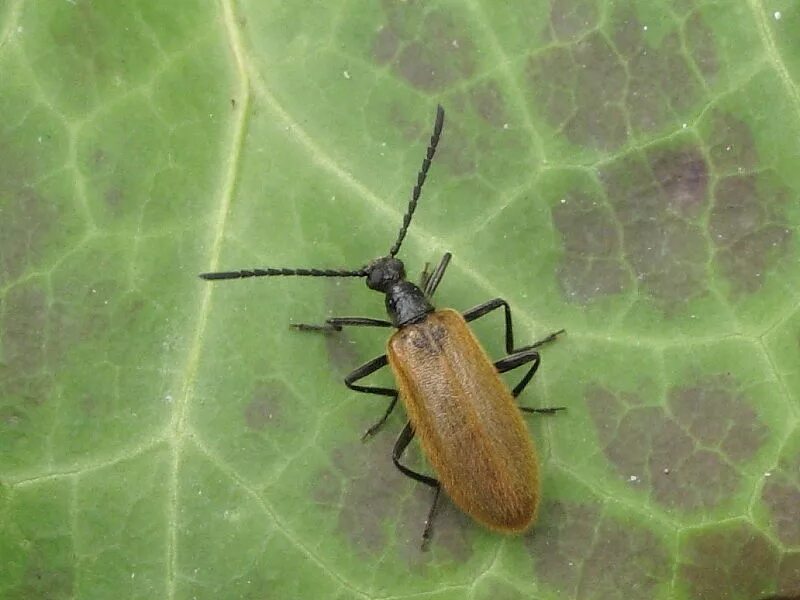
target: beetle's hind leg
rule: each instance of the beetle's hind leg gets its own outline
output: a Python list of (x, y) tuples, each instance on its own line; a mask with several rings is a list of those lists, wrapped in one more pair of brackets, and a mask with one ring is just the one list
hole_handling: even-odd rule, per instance
[[(523, 377), (512, 390), (512, 395), (516, 398), (524, 389), (528, 384), (536, 372), (541, 362), (540, 354), (534, 349), (541, 343), (537, 343), (522, 349), (494, 363), (495, 366), (499, 373), (504, 373), (519, 367), (528, 363), (532, 363), (529, 369)], [(565, 410), (565, 407), (542, 408), (536, 408), (520, 407), (520, 410), (527, 412), (536, 413), (553, 414), (561, 410)]]
[(392, 327), (391, 323), (385, 320), (361, 317), (335, 317), (326, 319), (325, 323), (321, 325), (305, 324), (290, 324), (290, 327), (302, 331), (315, 331), (325, 333), (336, 332), (341, 331), (343, 326), (359, 326), (382, 327)]
[(391, 400), (383, 416), (364, 433), (362, 437), (362, 441), (375, 434), (384, 424), (395, 407), (397, 402), (398, 395), (398, 391), (392, 388), (388, 388), (355, 384), (355, 382), (366, 377), (384, 367), (388, 364), (387, 356), (384, 354), (373, 359), (356, 369), (346, 376), (344, 381), (346, 386), (352, 390), (363, 393), (391, 397)]
[(400, 462), (400, 458), (410, 443), (414, 436), (414, 432), (410, 422), (407, 422), (396, 442), (393, 450), (392, 457), (393, 462), (400, 472), (414, 480), (425, 484), (435, 489), (434, 498), (428, 514), (422, 536), (422, 542), (421, 549), (425, 551), (432, 534), (432, 526), (438, 503), (441, 489), (440, 482), (434, 478), (419, 473), (407, 467)]

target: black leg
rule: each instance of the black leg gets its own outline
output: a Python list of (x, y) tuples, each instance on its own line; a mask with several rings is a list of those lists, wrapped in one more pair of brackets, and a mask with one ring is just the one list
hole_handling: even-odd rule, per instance
[(383, 416), (376, 422), (366, 430), (361, 439), (365, 441), (379, 431), (385, 423), (395, 407), (398, 399), (398, 394), (395, 393)]
[(389, 388), (370, 386), (363, 386), (354, 383), (375, 372), (388, 364), (388, 360), (386, 355), (381, 355), (356, 369), (345, 377), (345, 384), (348, 388), (358, 392), (391, 397), (392, 399), (383, 416), (364, 433), (362, 440), (374, 435), (383, 425), (386, 421), (396, 405), (398, 394), (397, 390)]
[(424, 273), (425, 277), (425, 281), (422, 288), (427, 298), (431, 298), (440, 284), (452, 256), (451, 253), (447, 252), (443, 256), (439, 264), (434, 271), (428, 278), (427, 273), (427, 264)]
[(532, 349), (540, 346), (555, 340), (559, 334), (564, 333), (564, 328), (558, 331), (553, 333), (531, 345), (518, 349), (514, 349), (513, 327), (510, 307), (506, 301), (501, 298), (496, 298), (466, 311), (463, 314), (464, 319), (468, 322), (476, 320), (484, 316), (490, 312), (500, 307), (504, 307), (505, 325), (505, 341), (506, 351), (509, 355), (527, 349)]
[(419, 473), (407, 467), (399, 462), (402, 455), (414, 436), (414, 432), (410, 422), (407, 422), (396, 442), (393, 450), (392, 457), (393, 462), (398, 469), (405, 475), (416, 481), (423, 483), (431, 487), (438, 487), (440, 483), (436, 479)]
[(302, 331), (309, 331), (328, 332), (341, 331), (343, 326), (360, 326), (383, 327), (392, 327), (391, 323), (384, 320), (361, 317), (336, 317), (327, 319), (323, 325), (301, 324), (290, 324), (290, 327)]
[(418, 286), (420, 289), (425, 290), (426, 287), (431, 275), (429, 271), (430, 263), (426, 262), (420, 275)]
[(400, 458), (414, 436), (413, 429), (410, 422), (407, 422), (396, 442), (393, 450), (392, 457), (395, 466), (405, 475), (416, 481), (423, 483), (435, 489), (434, 499), (428, 514), (423, 532), (421, 550), (427, 550), (427, 546), (431, 536), (434, 517), (439, 498), (441, 487), (439, 481), (431, 477), (419, 473), (407, 467), (399, 462)]
[(432, 526), (441, 490), (441, 486), (437, 485), (435, 489), (434, 498), (428, 514), (422, 536), (422, 543), (421, 547), (422, 551), (426, 551), (432, 534)]
[(516, 398), (525, 388), (539, 367), (541, 360), (539, 353), (535, 349), (527, 348), (516, 352), (502, 359), (495, 362), (495, 366), (499, 373), (504, 373), (528, 363), (532, 363), (530, 368), (517, 385), (515, 385), (512, 391), (512, 395)]
[[(504, 373), (528, 363), (532, 363), (530, 368), (516, 386), (512, 389), (512, 395), (516, 398), (521, 393), (531, 380), (540, 365), (541, 359), (539, 353), (535, 350), (536, 344), (529, 347), (524, 348), (496, 362), (495, 365), (499, 373)], [(553, 414), (558, 411), (566, 409), (564, 407), (546, 408), (536, 408), (520, 407), (524, 412), (536, 413)]]

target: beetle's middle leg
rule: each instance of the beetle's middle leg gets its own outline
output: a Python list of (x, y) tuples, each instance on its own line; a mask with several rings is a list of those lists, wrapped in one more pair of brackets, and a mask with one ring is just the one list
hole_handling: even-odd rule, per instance
[(407, 467), (400, 462), (400, 458), (410, 443), (414, 436), (414, 432), (410, 422), (407, 422), (396, 442), (392, 454), (392, 460), (396, 467), (405, 475), (410, 478), (427, 485), (435, 489), (434, 499), (428, 514), (422, 536), (422, 548), (424, 551), (431, 536), (433, 521), (438, 503), (441, 489), (440, 482), (434, 478), (419, 473)]
[(529, 346), (517, 349), (514, 348), (513, 326), (510, 306), (503, 298), (495, 298), (466, 311), (462, 314), (467, 323), (476, 320), (501, 307), (504, 307), (505, 327), (505, 342), (506, 352), (510, 355), (526, 349), (533, 349), (555, 340), (557, 336), (565, 332), (564, 328), (553, 333)]
[(384, 354), (373, 359), (357, 368), (346, 376), (344, 382), (348, 388), (358, 392), (391, 397), (391, 400), (383, 416), (366, 431), (362, 437), (362, 441), (375, 434), (384, 424), (395, 407), (398, 399), (398, 393), (397, 389), (372, 386), (360, 385), (355, 382), (366, 377), (384, 367), (388, 364), (387, 356)]
[[(541, 359), (539, 353), (535, 350), (536, 344), (522, 349), (494, 363), (499, 373), (504, 373), (528, 363), (532, 363), (530, 368), (516, 386), (512, 389), (512, 395), (516, 398), (521, 393), (531, 380), (540, 365)], [(565, 410), (565, 407), (542, 408), (538, 408), (518, 407), (525, 412), (538, 413), (553, 414), (561, 410)]]

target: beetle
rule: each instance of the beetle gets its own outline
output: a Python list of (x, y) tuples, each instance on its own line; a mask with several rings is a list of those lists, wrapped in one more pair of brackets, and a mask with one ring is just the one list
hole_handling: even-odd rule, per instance
[[(352, 326), (396, 328), (387, 343), (387, 351), (349, 373), (343, 382), (350, 390), (391, 398), (383, 416), (364, 433), (363, 440), (379, 431), (402, 396), (408, 419), (391, 452), (394, 465), (405, 475), (436, 490), (423, 531), (423, 550), (431, 535), (433, 520), (442, 487), (459, 508), (489, 529), (510, 533), (526, 531), (535, 520), (539, 498), (538, 468), (535, 447), (519, 411), (550, 414), (564, 408), (518, 408), (514, 401), (535, 375), (541, 361), (537, 347), (556, 339), (563, 329), (531, 345), (515, 348), (510, 305), (499, 297), (461, 313), (451, 309), (435, 309), (431, 300), (450, 262), (451, 254), (446, 252), (432, 274), (425, 266), (419, 286), (407, 280), (403, 262), (396, 257), (407, 233), (443, 130), (445, 112), (438, 105), (433, 132), (397, 238), (387, 254), (356, 270), (265, 268), (200, 274), (207, 281), (269, 276), (364, 277), (368, 288), (383, 294), (389, 320), (360, 317), (332, 317), (322, 325), (292, 324), (297, 330), (330, 333)], [(500, 308), (504, 309), (506, 357), (492, 362), (467, 324)], [(420, 473), (401, 463), (402, 456), (415, 434), (437, 478)], [(387, 365), (392, 371), (398, 388), (378, 387), (356, 383)], [(528, 364), (528, 371), (510, 391), (498, 375)]]

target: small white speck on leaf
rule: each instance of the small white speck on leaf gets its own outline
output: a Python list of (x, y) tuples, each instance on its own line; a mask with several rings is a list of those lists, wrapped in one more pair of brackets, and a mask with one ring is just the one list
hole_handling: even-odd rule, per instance
[(343, 73), (344, 78), (348, 80), (352, 79), (351, 78), (351, 76), (348, 70), (344, 70)]
[(646, 25), (644, 25), (642, 29), (644, 30), (642, 31), (646, 31), (648, 30), (648, 26)]
[(781, 19), (782, 15), (780, 11), (775, 11), (773, 14), (773, 16), (776, 21)]
[(638, 482), (639, 480), (638, 476), (634, 475), (630, 475), (629, 477), (629, 481), (632, 482)]
[(683, 123), (682, 126), (683, 129), (687, 128), (688, 124), (687, 123)]
[(769, 477), (771, 476), (771, 472), (769, 471), (765, 472), (764, 475), (765, 477)]
[(667, 475), (670, 473), (670, 469), (668, 468), (664, 468), (663, 471), (664, 474)]
[(508, 130), (509, 128), (509, 124), (504, 122), (503, 127), (504, 130)]
[(567, 201), (566, 198), (561, 198), (560, 201), (561, 204), (566, 204)]

